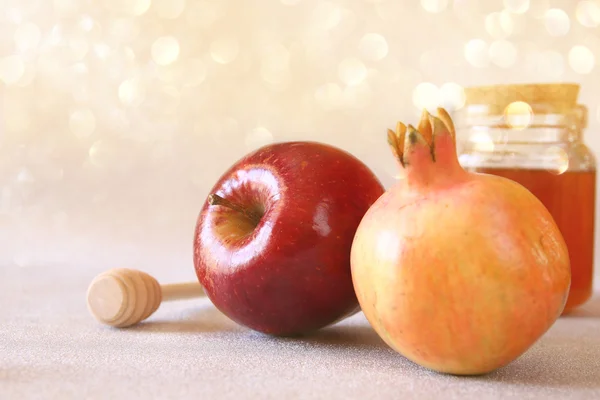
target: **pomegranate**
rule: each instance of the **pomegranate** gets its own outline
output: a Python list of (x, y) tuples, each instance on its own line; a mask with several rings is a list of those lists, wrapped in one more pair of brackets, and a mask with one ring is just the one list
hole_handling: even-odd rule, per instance
[(535, 196), (514, 181), (491, 175), (466, 172), (457, 160), (454, 124), (445, 109), (439, 109), (437, 118), (424, 111), (417, 128), (398, 123), (395, 132), (388, 130), (388, 141), (402, 172), (401, 179), (371, 206), (359, 224), (351, 249), (351, 268), (353, 283), (361, 308), (372, 327), (389, 346), (408, 359), (424, 367), (438, 372), (459, 375), (485, 374), (512, 362), (530, 348), (557, 320), (565, 305), (571, 282), (569, 255), (564, 240), (549, 212)]

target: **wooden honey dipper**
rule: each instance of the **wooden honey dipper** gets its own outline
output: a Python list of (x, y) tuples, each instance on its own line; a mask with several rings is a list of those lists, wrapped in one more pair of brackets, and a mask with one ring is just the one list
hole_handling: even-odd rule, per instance
[(115, 268), (104, 272), (94, 278), (87, 290), (87, 303), (88, 309), (94, 318), (104, 324), (120, 328), (132, 326), (146, 319), (155, 312), (163, 301), (168, 301), (201, 297), (206, 296), (202, 287), (198, 282), (167, 284), (160, 285), (156, 279), (145, 272), (124, 268)]

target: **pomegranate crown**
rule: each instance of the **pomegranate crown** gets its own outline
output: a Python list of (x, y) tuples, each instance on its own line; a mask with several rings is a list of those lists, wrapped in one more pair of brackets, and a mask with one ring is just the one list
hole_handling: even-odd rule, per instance
[(454, 125), (450, 116), (446, 110), (442, 108), (437, 108), (437, 117), (432, 115), (424, 108), (417, 129), (410, 124), (407, 126), (401, 122), (397, 122), (395, 131), (388, 129), (387, 134), (388, 138), (388, 142), (395, 156), (404, 168), (408, 163), (408, 154), (409, 150), (417, 145), (424, 145), (428, 147), (430, 151), (432, 161), (436, 162), (436, 155), (435, 148), (436, 138), (443, 135), (449, 135), (454, 143), (455, 139), (455, 130)]

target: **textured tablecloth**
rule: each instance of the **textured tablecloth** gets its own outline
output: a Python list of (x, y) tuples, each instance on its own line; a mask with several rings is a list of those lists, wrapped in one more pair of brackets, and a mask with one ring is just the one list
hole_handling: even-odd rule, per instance
[(416, 366), (388, 348), (371, 329), (361, 313), (309, 338), (287, 339), (273, 338), (241, 328), (223, 316), (205, 299), (166, 303), (145, 323), (125, 331), (101, 326), (90, 317), (85, 307), (85, 293), (88, 283), (99, 270), (88, 269), (71, 271), (59, 268), (0, 268), (0, 399), (285, 399), (486, 399), (490, 398), (541, 399), (600, 399), (600, 293), (574, 316), (561, 318), (539, 342), (515, 362), (485, 377), (457, 377), (437, 374)]

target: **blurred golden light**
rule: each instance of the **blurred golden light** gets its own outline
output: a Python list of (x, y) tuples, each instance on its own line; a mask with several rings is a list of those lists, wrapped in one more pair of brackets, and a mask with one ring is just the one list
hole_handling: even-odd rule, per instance
[(210, 44), (210, 53), (213, 60), (218, 63), (222, 64), (226, 64), (230, 63), (236, 59), (239, 53), (239, 44), (236, 38), (221, 38), (214, 41)]
[(101, 139), (94, 142), (90, 147), (88, 152), (89, 160), (94, 167), (101, 168), (108, 168), (124, 160), (120, 159), (118, 149), (113, 141), (105, 139)]
[(84, 108), (72, 112), (69, 119), (69, 127), (72, 133), (78, 137), (83, 138), (90, 136), (94, 131), (96, 127), (96, 119), (92, 111)]
[(42, 34), (40, 28), (36, 25), (32, 23), (25, 23), (27, 24), (20, 25), (17, 29), (14, 36), (15, 46), (18, 51), (23, 53), (31, 50), (35, 50), (39, 43), (41, 39)]
[(131, 106), (139, 105), (143, 101), (144, 97), (144, 90), (138, 79), (129, 79), (124, 81), (119, 85), (118, 90), (118, 96), (121, 102), (125, 105), (133, 105)]
[(342, 95), (344, 100), (344, 105), (351, 108), (360, 109), (367, 107), (371, 103), (372, 97), (372, 91), (370, 86), (367, 82), (363, 82), (357, 85), (353, 86), (347, 86), (344, 90)]
[[(192, 179), (201, 189), (208, 184), (206, 175), (197, 173), (199, 166), (226, 167), (228, 155), (294, 136), (344, 141), (343, 132), (354, 130), (354, 141), (345, 141), (349, 148), (372, 160), (375, 168), (394, 176), (398, 170), (390, 157), (377, 157), (378, 127), (384, 116), (398, 109), (414, 115), (441, 106), (451, 111), (465, 107), (465, 86), (512, 80), (516, 82), (565, 81), (580, 73), (582, 89), (594, 94), (597, 57), (600, 53), (600, 0), (583, 0), (574, 2), (542, 0), (503, 0), (490, 3), (479, 0), (418, 0), (408, 8), (405, 0), (338, 1), (276, 0), (257, 8), (240, 7), (240, 1), (195, 0), (101, 0), (96, 2), (73, 0), (19, 0), (3, 9), (3, 52), (0, 56), (0, 85), (2, 112), (0, 158), (6, 170), (22, 184), (44, 189), (44, 195), (17, 202), (17, 196), (36, 195), (37, 191), (19, 192), (12, 178), (0, 191), (0, 211), (14, 219), (51, 218), (66, 203), (70, 226), (98, 226), (97, 215), (85, 208), (102, 201), (106, 212), (116, 212), (115, 218), (151, 214), (156, 202), (136, 202), (132, 199), (152, 196), (156, 174), (174, 177), (160, 190), (183, 191)], [(534, 117), (530, 105), (518, 101), (501, 110), (503, 120), (512, 129), (530, 128)], [(124, 207), (118, 206), (121, 177), (114, 171), (127, 171), (128, 166), (136, 165), (131, 177), (144, 170), (140, 188), (130, 187)], [(494, 150), (494, 141), (482, 132), (469, 139), (482, 151)], [(168, 206), (169, 200), (163, 199), (164, 218), (183, 221), (183, 208)], [(589, 97), (590, 129), (600, 123), (599, 100)], [(66, 184), (86, 189), (79, 192), (46, 191), (59, 178)], [(338, 134), (319, 134), (334, 125)], [(555, 149), (554, 159), (561, 161), (564, 154)], [(137, 224), (127, 222), (133, 238)], [(569, 167), (557, 162), (559, 173)], [(8, 202), (6, 192), (15, 194)]]
[(475, 67), (479, 68), (483, 68), (489, 65), (490, 60), (488, 50), (488, 46), (486, 42), (480, 39), (473, 39), (468, 41), (465, 45), (464, 50), (464, 54), (466, 59), (468, 63)]
[(429, 82), (422, 82), (415, 87), (412, 94), (412, 100), (414, 105), (419, 111), (425, 108), (431, 111), (436, 108), (439, 104), (439, 95), (440, 95), (438, 87), (434, 84)]
[(506, 38), (512, 34), (514, 25), (513, 20), (509, 12), (505, 10), (499, 12), (493, 12), (487, 15), (485, 19), (485, 28), (488, 34), (492, 37), (496, 39), (502, 39)]
[(387, 56), (389, 50), (387, 40), (382, 35), (375, 33), (367, 33), (360, 40), (358, 48), (363, 57), (369, 60), (376, 61), (381, 60)]
[(574, 71), (580, 74), (587, 74), (591, 72), (594, 67), (595, 63), (595, 57), (593, 53), (590, 49), (585, 46), (581, 45), (577, 45), (572, 47), (568, 54), (569, 64)]
[(589, 1), (579, 1), (576, 7), (575, 15), (577, 20), (582, 26), (590, 28), (598, 27), (600, 24), (600, 4), (596, 1)]
[[(68, 45), (71, 52), (73, 59), (79, 61), (84, 59), (87, 54), (89, 50), (89, 45), (84, 37), (73, 37), (68, 40)], [(99, 44), (94, 47), (95, 52), (101, 60), (105, 58), (110, 54), (110, 48), (105, 45)]]
[(320, 30), (331, 30), (338, 26), (342, 19), (342, 13), (338, 5), (328, 1), (318, 2), (314, 9), (312, 15), (312, 25), (315, 29)]
[(23, 73), (20, 78), (16, 83), (15, 85), (20, 87), (24, 87), (27, 86), (32, 83), (35, 78), (36, 74), (36, 69), (34, 65), (35, 64), (24, 64), (24, 68)]
[(515, 46), (510, 42), (505, 40), (497, 40), (491, 43), (489, 48), (489, 52), (490, 60), (496, 65), (502, 68), (508, 68), (514, 65), (516, 61), (517, 57), (517, 50)]
[(495, 145), (488, 133), (482, 132), (477, 132), (470, 135), (469, 141), (473, 144), (473, 148), (477, 151), (486, 152), (493, 152), (495, 148)]
[(322, 108), (326, 110), (330, 110), (339, 108), (343, 103), (343, 92), (339, 85), (334, 83), (326, 83), (316, 89), (314, 97), (318, 105)]
[(159, 17), (159, 18), (170, 19), (175, 19), (179, 17), (183, 12), (186, 4), (185, 0), (154, 0), (154, 9)]
[(123, 13), (134, 16), (140, 16), (146, 13), (150, 8), (151, 4), (151, 0), (105, 0), (109, 9), (116, 13)]
[(448, 4), (448, 0), (421, 0), (421, 5), (424, 10), (431, 13), (437, 13), (441, 12), (445, 10)]
[[(94, 45), (94, 52), (97, 56), (99, 58), (103, 60), (107, 59), (111, 52), (111, 47), (104, 43), (99, 43)], [(83, 40), (78, 40), (77, 43), (82, 47), (78, 47), (75, 51), (80, 50), (84, 56), (87, 51), (87, 43)]]
[(32, 174), (30, 170), (26, 168), (23, 168), (17, 175), (17, 176), (16, 180), (21, 183), (30, 183), (35, 181), (35, 179)]
[(6, 11), (5, 15), (6, 15), (9, 21), (15, 24), (21, 24), (23, 19), (22, 14), (22, 13), (19, 9), (15, 8), (8, 8)]
[(523, 14), (527, 12), (530, 6), (530, 1), (528, 0), (504, 0), (504, 5), (507, 10), (513, 13), (518, 14)]
[(530, 3), (527, 12), (527, 14), (536, 19), (543, 19), (547, 11), (550, 7), (550, 0), (535, 0)]
[(30, 128), (32, 122), (31, 117), (29, 112), (22, 107), (19, 107), (18, 104), (11, 104), (7, 102), (5, 97), (3, 113), (3, 117), (4, 127), (8, 132), (12, 132), (16, 133), (23, 132)]
[(79, 25), (83, 31), (89, 32), (93, 29), (95, 24), (93, 19), (88, 15), (85, 15), (80, 18), (79, 23)]
[(73, 16), (77, 13), (78, 5), (78, 0), (54, 0), (52, 1), (54, 12), (60, 17), (69, 17)]
[(346, 85), (353, 86), (360, 84), (367, 76), (367, 70), (365, 65), (359, 60), (355, 58), (346, 58), (339, 63), (338, 68), (338, 74), (340, 78)]
[(187, 61), (187, 71), (185, 75), (185, 79), (184, 86), (191, 87), (197, 86), (201, 84), (205, 81), (207, 74), (207, 67), (205, 62), (200, 58), (194, 58)]
[(439, 89), (439, 105), (445, 108), (449, 111), (457, 110), (463, 107), (465, 103), (466, 99), (464, 88), (460, 85), (456, 83), (452, 82), (447, 82), (442, 85)]
[(11, 55), (0, 59), (0, 80), (4, 82), (5, 84), (10, 85), (16, 84), (20, 80), (23, 75), (25, 71), (25, 67), (23, 61), (21, 57), (17, 55)]
[(541, 74), (542, 75), (549, 78), (554, 79), (560, 78), (564, 74), (565, 68), (565, 60), (563, 55), (559, 51), (548, 50), (540, 54), (540, 58), (538, 64), (538, 69)]
[(280, 44), (269, 47), (261, 61), (261, 66), (260, 73), (263, 80), (273, 85), (277, 85), (282, 84), (288, 80), (290, 76), (289, 68), (290, 56), (289, 50), (284, 46)]
[(533, 119), (533, 111), (531, 107), (528, 103), (521, 101), (511, 102), (505, 109), (504, 112), (504, 119), (505, 123), (513, 129), (521, 130), (527, 128), (531, 123)]
[(165, 66), (171, 64), (176, 61), (179, 55), (180, 50), (179, 43), (177, 39), (171, 36), (159, 37), (161, 38), (156, 39), (152, 45), (151, 50), (152, 59), (159, 65)]
[(210, 27), (223, 16), (226, 2), (221, 2), (201, 0), (196, 0), (188, 4), (185, 10), (184, 17), (188, 25), (192, 28), (201, 28), (206, 29)]
[(549, 9), (545, 14), (544, 20), (546, 29), (548, 33), (552, 36), (565, 36), (569, 32), (570, 28), (570, 21), (569, 17), (566, 12), (561, 9)]

